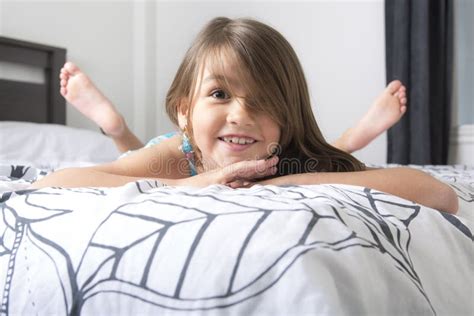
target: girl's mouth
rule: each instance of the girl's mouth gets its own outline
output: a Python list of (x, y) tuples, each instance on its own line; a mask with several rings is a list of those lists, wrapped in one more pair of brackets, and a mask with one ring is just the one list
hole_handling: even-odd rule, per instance
[(257, 142), (255, 139), (248, 138), (230, 137), (218, 137), (218, 138), (223, 144), (226, 148), (232, 151), (242, 151), (248, 148)]

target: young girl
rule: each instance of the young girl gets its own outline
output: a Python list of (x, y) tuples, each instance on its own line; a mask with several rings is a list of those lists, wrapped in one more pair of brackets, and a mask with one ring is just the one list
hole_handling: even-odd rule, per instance
[[(423, 172), (408, 168), (370, 169), (349, 154), (328, 144), (323, 138), (312, 112), (307, 86), (301, 66), (295, 53), (283, 36), (271, 27), (251, 19), (239, 19), (215, 18), (203, 29), (187, 52), (166, 97), (166, 111), (173, 122), (182, 128), (182, 132), (153, 146), (136, 151), (125, 157), (113, 162), (92, 167), (65, 169), (53, 173), (34, 184), (35, 188), (50, 186), (74, 187), (79, 186), (119, 186), (139, 179), (150, 178), (168, 185), (206, 186), (212, 184), (224, 184), (236, 188), (251, 185), (255, 183), (277, 185), (335, 183), (359, 185), (390, 193), (441, 210), (453, 213), (457, 212), (457, 196), (451, 188)], [(73, 91), (61, 91), (67, 95)], [(103, 118), (111, 114), (103, 112)]]

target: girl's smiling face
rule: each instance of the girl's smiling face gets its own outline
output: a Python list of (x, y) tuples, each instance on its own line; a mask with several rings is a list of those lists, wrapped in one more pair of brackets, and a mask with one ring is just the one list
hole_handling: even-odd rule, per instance
[[(236, 76), (231, 75), (236, 71), (235, 67), (224, 63), (224, 75), (218, 75), (213, 73), (206, 67), (197, 83), (191, 118), (194, 142), (201, 152), (201, 161), (204, 171), (226, 166), (239, 161), (265, 158), (271, 154), (272, 148), (280, 141), (280, 127), (267, 113), (251, 111), (245, 103), (245, 93)], [(233, 95), (219, 84), (224, 79), (217, 76), (224, 76), (232, 88)]]

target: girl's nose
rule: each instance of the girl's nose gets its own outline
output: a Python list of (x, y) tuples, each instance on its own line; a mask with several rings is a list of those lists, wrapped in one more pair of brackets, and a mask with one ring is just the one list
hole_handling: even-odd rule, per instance
[(227, 122), (231, 124), (244, 125), (249, 125), (247, 126), (253, 125), (254, 121), (251, 114), (247, 108), (247, 106), (242, 102), (239, 103), (236, 99), (229, 106), (227, 116)]

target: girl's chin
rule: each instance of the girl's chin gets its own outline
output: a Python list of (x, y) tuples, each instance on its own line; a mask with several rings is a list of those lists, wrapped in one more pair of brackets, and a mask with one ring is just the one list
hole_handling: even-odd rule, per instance
[(215, 159), (205, 160), (207, 161), (203, 164), (205, 171), (208, 171), (213, 170), (218, 168), (222, 168), (233, 164), (238, 162), (251, 160), (255, 160), (262, 159), (258, 157), (260, 156), (250, 157), (240, 156), (226, 156), (228, 157), (224, 157)]
[(260, 159), (257, 156), (255, 157), (230, 157), (226, 159), (219, 164), (222, 167), (224, 167), (238, 162), (245, 161), (255, 160)]
[(241, 161), (243, 160), (241, 159), (227, 159), (223, 161), (217, 161), (210, 164), (211, 163), (205, 164), (203, 166), (204, 170), (202, 171), (209, 171), (214, 170), (219, 168), (223, 168), (225, 167)]

